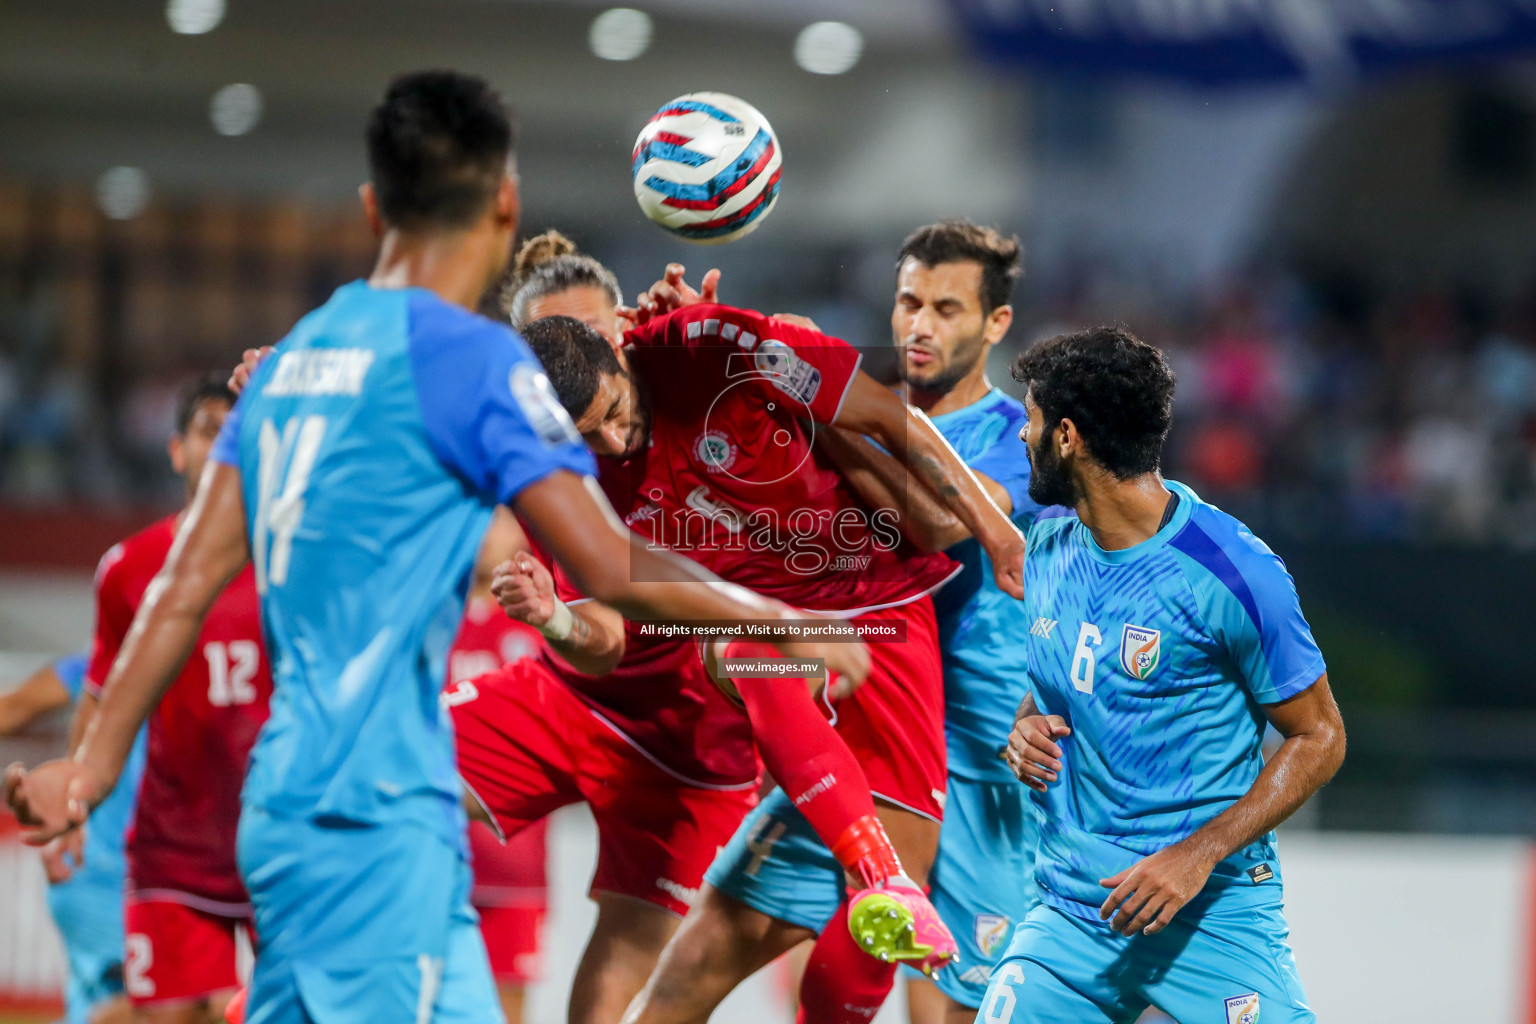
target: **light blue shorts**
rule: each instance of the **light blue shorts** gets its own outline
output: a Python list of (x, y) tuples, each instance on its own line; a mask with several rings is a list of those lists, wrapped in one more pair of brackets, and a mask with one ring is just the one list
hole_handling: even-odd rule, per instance
[(247, 1012), (247, 1024), (369, 1024), (381, 1021), (493, 1024), (504, 1020), (475, 914), (468, 902), (471, 875), (461, 847), (416, 825), (329, 827), (278, 818), (248, 807), (242, 816), (237, 850), (240, 867), (255, 908), (258, 947)]
[(65, 998), (67, 1024), (86, 1024), (95, 1007), (123, 993), (124, 919), (123, 881), (120, 874), (106, 879), (91, 878), (88, 864), (67, 882), (50, 886), (47, 894), (50, 911), (63, 940), (68, 968)]
[[(930, 876), (931, 900), (960, 947), (960, 962), (937, 973), (933, 980), (939, 989), (960, 1004), (973, 1008), (981, 1006), (994, 965), (1002, 955), (1011, 934), (1039, 900), (1033, 880), (1035, 852), (1039, 836), (1038, 817), (1027, 787), (1016, 781), (990, 782), (949, 775), (947, 797), (937, 856)], [(904, 965), (902, 971), (911, 977), (922, 977), (918, 972)]]
[(1128, 1024), (1150, 1005), (1156, 1005), (1183, 1024), (1290, 1024), (1315, 1024), (1316, 1018), (1308, 1006), (1288, 941), (1288, 930), (1279, 905), (1220, 907), (1198, 914), (1180, 913), (1168, 927), (1153, 935), (1121, 936), (1096, 919), (1085, 919), (1042, 903), (1029, 913), (995, 969), (976, 1021), (986, 1024)]
[(706, 881), (724, 893), (769, 916), (820, 933), (837, 910), (846, 893), (845, 873), (825, 844), (783, 791), (777, 788), (746, 817), (728, 844), (720, 851), (704, 876)]

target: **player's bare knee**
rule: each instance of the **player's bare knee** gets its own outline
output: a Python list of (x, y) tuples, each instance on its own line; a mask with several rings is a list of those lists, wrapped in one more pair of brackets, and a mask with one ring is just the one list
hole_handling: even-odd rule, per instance
[(876, 797), (877, 813), (900, 859), (906, 875), (919, 884), (925, 884), (937, 853), (940, 830), (939, 822), (907, 809), (894, 806)]

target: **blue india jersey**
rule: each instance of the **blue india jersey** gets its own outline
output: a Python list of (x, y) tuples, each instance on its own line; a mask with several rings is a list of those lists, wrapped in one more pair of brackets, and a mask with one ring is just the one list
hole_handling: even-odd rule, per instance
[[(1031, 617), (1027, 665), (1041, 713), (1062, 715), (1073, 732), (1061, 742), (1063, 770), (1045, 794), (1037, 796), (1043, 811), (1036, 875), (1043, 899), (1067, 912), (1095, 919), (1108, 890), (1098, 884), (1139, 859), (1187, 837), (1249, 791), (1262, 766), (1260, 748), (1266, 721), (1261, 705), (1283, 701), (1312, 686), (1326, 667), (1300, 609), (1293, 582), (1280, 559), (1244, 526), (1177, 483), (1167, 483), (1180, 500), (1170, 522), (1147, 541), (1125, 550), (1104, 551), (1070, 509), (1050, 508), (1040, 514), (1029, 532), (1024, 583)], [(1217, 864), (1204, 891), (1193, 903), (1279, 903), (1282, 881), (1272, 832)]]
[[(1016, 784), (1016, 779), (999, 757), (1013, 725), (1015, 712), (1028, 687), (1026, 662), (1029, 619), (1025, 604), (1000, 591), (994, 582), (990, 560), (977, 541), (968, 538), (945, 552), (961, 564), (961, 572), (934, 595), (944, 675), (948, 766), (950, 773), (978, 780)], [(970, 468), (1002, 486), (1012, 498), (1012, 520), (1026, 531), (1040, 507), (1028, 497), (1030, 466), (1026, 446), (1018, 434), (1028, 420), (1023, 404), (994, 387), (984, 398), (964, 408), (933, 417), (932, 422)]]
[(426, 289), (376, 289), (361, 281), (341, 287), (326, 304), (302, 319), (254, 374), (215, 444), (213, 458), (240, 469), (251, 549), (274, 677), (271, 714), (253, 750), (242, 802), (278, 818), (365, 825), (411, 821), (459, 843), (463, 833), (451, 724), (438, 701), (479, 543), (495, 506), (560, 469), (591, 475), (595, 466), (530, 350), (511, 329), (447, 303)]

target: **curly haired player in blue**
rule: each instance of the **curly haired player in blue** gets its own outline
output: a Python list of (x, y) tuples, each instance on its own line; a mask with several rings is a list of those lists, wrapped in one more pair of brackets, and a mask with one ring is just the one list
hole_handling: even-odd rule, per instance
[[(1241, 523), (1159, 473), (1161, 452), (1171, 421), (1174, 379), (1162, 352), (1118, 328), (1102, 327), (1042, 341), (1019, 359), (1013, 376), (1027, 386), (1025, 438), (1032, 467), (1030, 496), (1046, 507), (1029, 530), (1025, 575), (1030, 692), (1019, 709), (1006, 756), (1019, 777), (1036, 790), (1042, 816), (1035, 879), (1042, 900), (1020, 925), (991, 980), (978, 1020), (987, 1024), (1094, 1024), (1131, 1021), (1153, 1004), (1184, 1024), (1258, 1024), (1313, 1022), (1288, 941), (1274, 829), (1335, 774), (1345, 754), (1344, 731), (1325, 668), (1282, 561)], [(1284, 739), (1266, 764), (1259, 751), (1267, 721)]]

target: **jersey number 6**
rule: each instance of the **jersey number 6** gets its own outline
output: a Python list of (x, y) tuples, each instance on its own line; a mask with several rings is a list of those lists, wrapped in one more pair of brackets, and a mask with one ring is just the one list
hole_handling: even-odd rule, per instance
[(1095, 624), (1082, 623), (1070, 672), (1070, 676), (1075, 689), (1083, 693), (1092, 694), (1096, 659), (1092, 648), (1103, 644), (1101, 635)]

